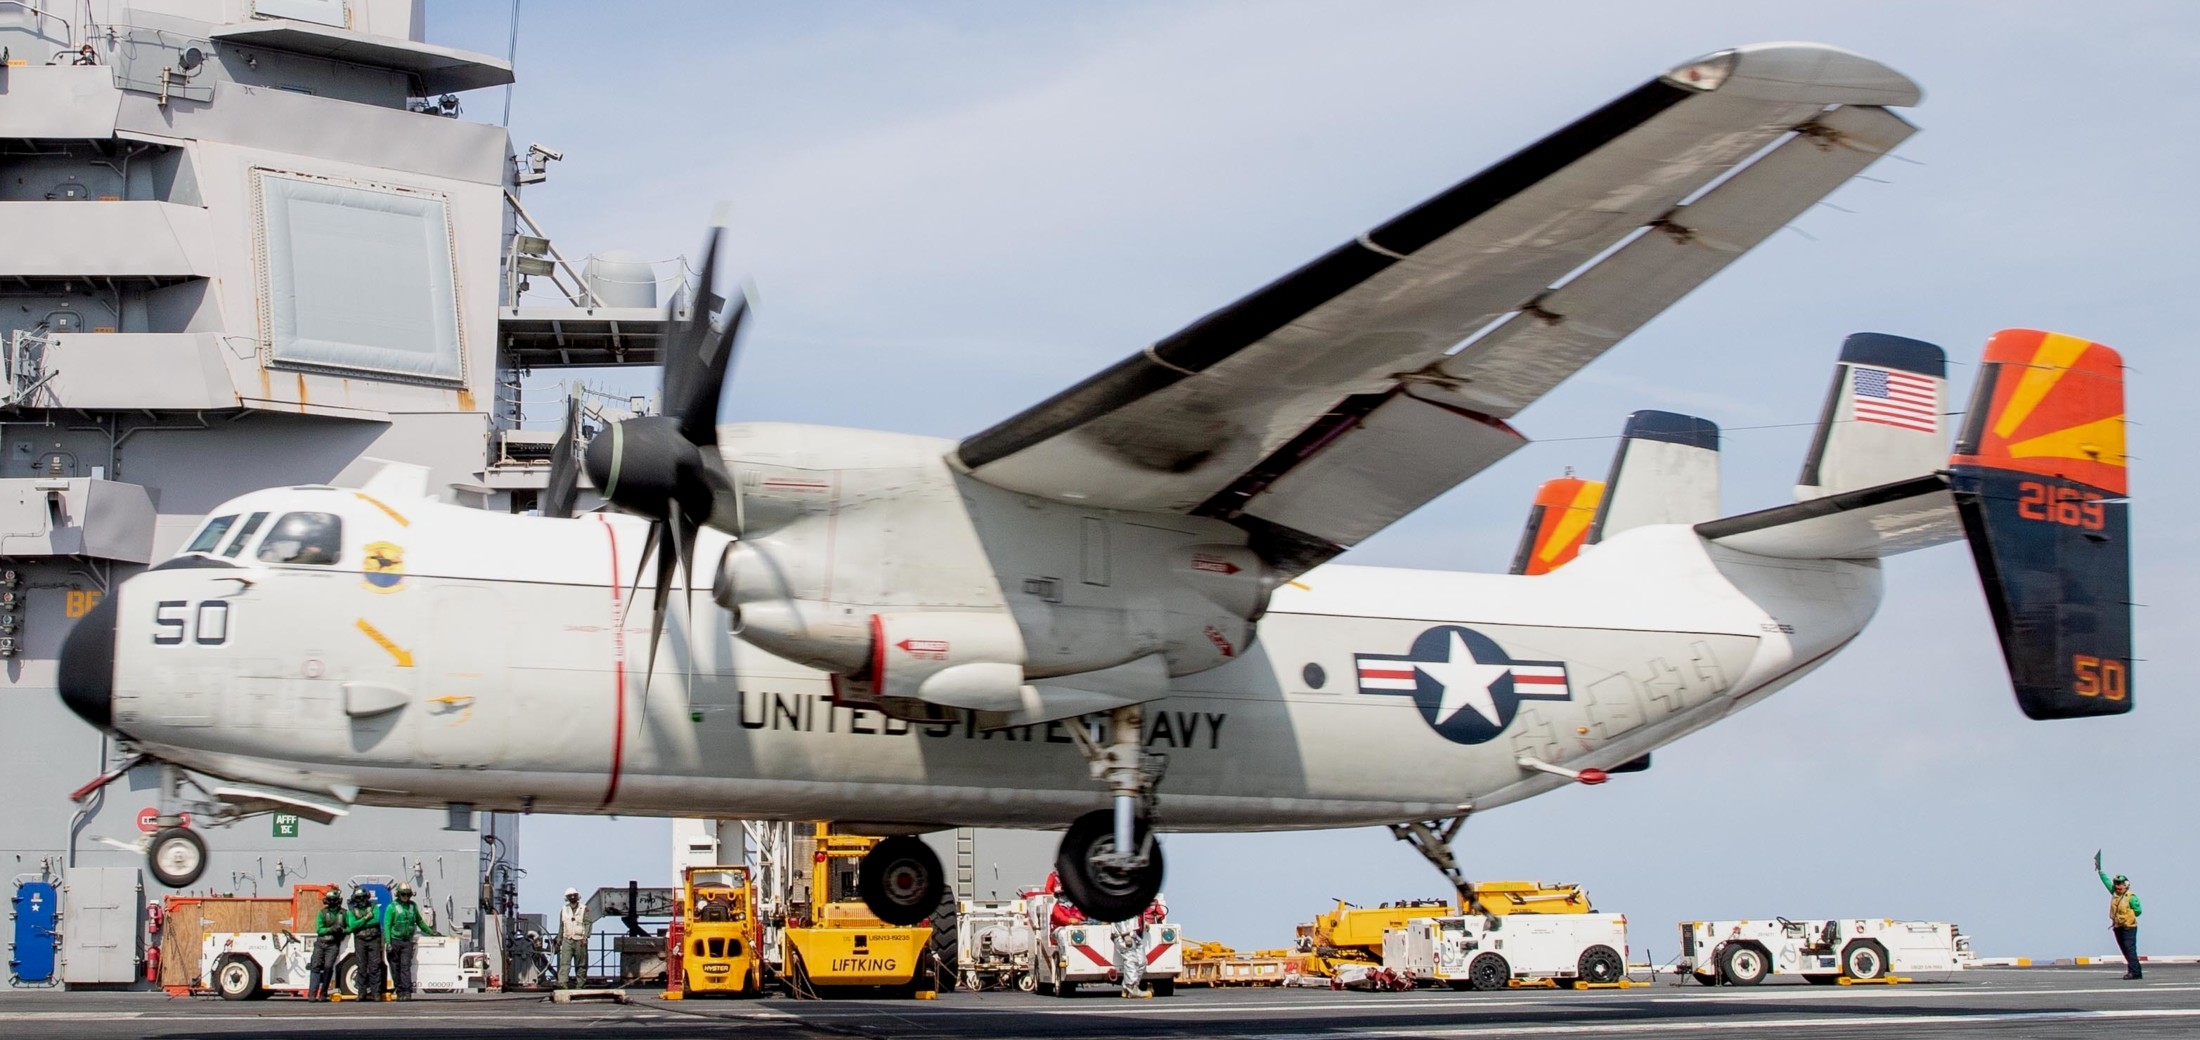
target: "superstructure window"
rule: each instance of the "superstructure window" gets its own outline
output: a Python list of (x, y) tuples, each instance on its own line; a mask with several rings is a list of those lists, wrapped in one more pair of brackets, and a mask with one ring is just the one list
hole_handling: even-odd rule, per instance
[(273, 525), (257, 554), (259, 560), (270, 563), (304, 565), (334, 565), (341, 555), (342, 521), (338, 515), (326, 512), (293, 512), (286, 514)]
[(226, 558), (235, 558), (239, 556), (254, 534), (262, 525), (269, 514), (265, 512), (256, 512), (249, 516), (221, 555)]
[(210, 520), (184, 551), (188, 553), (200, 553), (211, 552), (221, 544), (223, 537), (238, 518), (235, 513)]

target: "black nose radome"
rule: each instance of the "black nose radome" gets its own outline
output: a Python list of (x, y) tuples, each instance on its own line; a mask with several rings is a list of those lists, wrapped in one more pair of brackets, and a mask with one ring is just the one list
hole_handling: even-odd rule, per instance
[(61, 698), (72, 711), (91, 724), (102, 729), (112, 729), (112, 709), (117, 610), (113, 595), (109, 595), (78, 621), (65, 639), (58, 664), (58, 687)]

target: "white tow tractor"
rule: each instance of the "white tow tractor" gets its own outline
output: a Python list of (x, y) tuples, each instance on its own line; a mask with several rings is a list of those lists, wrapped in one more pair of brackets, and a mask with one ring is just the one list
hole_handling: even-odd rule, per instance
[(1148, 986), (1156, 997), (1172, 996), (1183, 967), (1181, 932), (1175, 922), (1129, 922), (1119, 925), (1092, 922), (1056, 924), (1054, 920), (1055, 895), (1039, 893), (1025, 896), (1026, 916), (1039, 943), (1033, 959), (1035, 988), (1046, 989), (1061, 997), (1074, 996), (1085, 983), (1115, 983), (1129, 991)]
[(1385, 933), (1383, 967), (1397, 977), (1419, 984), (1442, 984), (1458, 990), (1489, 990), (1505, 988), (1515, 980), (1532, 981), (1548, 980), (1608, 984), (1623, 980), (1629, 948), (1624, 914), (1517, 914), (1505, 916), (1466, 915), (1418, 919)]
[(1680, 924), (1682, 955), (1676, 970), (1686, 972), (1705, 985), (1755, 985), (1772, 975), (1799, 975), (1814, 984), (1834, 984), (1849, 981), (1874, 981), (1917, 973), (1942, 973), (1962, 970), (1972, 958), (1968, 940), (1953, 923), (1859, 919), (1775, 920), (1698, 921)]
[[(226, 1000), (263, 999), (274, 994), (304, 995), (308, 988), (313, 939), (285, 931), (268, 932), (214, 932), (203, 936), (199, 974), (202, 984)], [(486, 958), (481, 953), (465, 953), (458, 937), (422, 935), (415, 940), (415, 987), (422, 992), (460, 992), (486, 983)], [(348, 935), (340, 948), (331, 991), (347, 996), (357, 996), (359, 967)], [(384, 971), (385, 985), (391, 976)]]
[(1033, 965), (1040, 944), (1024, 900), (966, 901), (958, 903), (957, 973), (963, 988), (974, 991), (1012, 986), (1026, 993), (1035, 990), (1037, 982)]

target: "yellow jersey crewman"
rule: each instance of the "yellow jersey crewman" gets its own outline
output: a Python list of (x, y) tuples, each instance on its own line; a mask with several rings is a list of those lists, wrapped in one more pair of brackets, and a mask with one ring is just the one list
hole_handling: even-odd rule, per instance
[(2128, 878), (2120, 874), (2112, 878), (2102, 869), (2101, 854), (2098, 850), (2093, 860), (2098, 876), (2111, 895), (2109, 911), (2112, 930), (2127, 967), (2124, 979), (2135, 980), (2144, 978), (2138, 947), (2138, 921), (2142, 911), (2140, 900), (2132, 890)]

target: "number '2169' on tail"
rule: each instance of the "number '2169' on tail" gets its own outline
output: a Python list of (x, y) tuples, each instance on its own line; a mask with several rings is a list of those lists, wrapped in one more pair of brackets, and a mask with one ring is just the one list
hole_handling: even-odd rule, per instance
[(2122, 361), (2114, 349), (2081, 338), (2033, 330), (2005, 330), (1991, 338), (1949, 471), (1951, 488), (1994, 617), (2020, 707), (2032, 719), (2051, 719), (2123, 713), (2132, 707), (2128, 501)]

